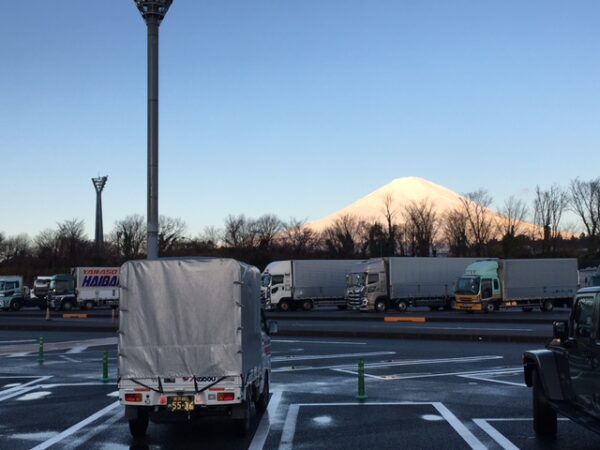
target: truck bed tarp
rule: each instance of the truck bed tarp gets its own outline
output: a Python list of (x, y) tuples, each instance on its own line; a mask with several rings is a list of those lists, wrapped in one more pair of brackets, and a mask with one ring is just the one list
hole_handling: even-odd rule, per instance
[(139, 378), (243, 375), (261, 363), (260, 293), (259, 272), (255, 267), (229, 259), (203, 258), (179, 258), (171, 259), (146, 260), (126, 262), (121, 269), (121, 290), (119, 336), (119, 376), (125, 378)]

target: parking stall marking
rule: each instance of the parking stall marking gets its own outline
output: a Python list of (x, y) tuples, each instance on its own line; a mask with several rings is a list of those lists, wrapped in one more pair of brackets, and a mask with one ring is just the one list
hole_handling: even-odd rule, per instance
[(359, 406), (363, 407), (372, 406), (402, 406), (429, 405), (435, 408), (446, 421), (473, 450), (485, 450), (488, 448), (470, 431), (443, 403), (437, 402), (376, 402), (370, 403), (353, 402), (349, 403), (302, 403), (290, 404), (289, 406), (280, 441), (279, 450), (293, 450), (293, 441), (296, 429), (300, 407), (338, 407)]
[[(481, 428), (485, 432), (500, 446), (505, 450), (521, 450), (516, 446), (507, 438), (488, 422), (496, 421), (494, 422), (504, 422), (527, 421), (532, 421), (532, 418), (477, 418), (472, 421)], [(559, 421), (567, 421), (570, 419), (564, 418), (558, 418)]]
[(282, 391), (278, 390), (279, 391), (273, 391), (266, 412), (263, 416), (258, 426), (248, 450), (262, 450), (269, 434), (273, 418), (278, 407), (281, 401)]
[[(42, 376), (38, 377), (35, 377), (35, 379), (26, 383), (17, 385), (4, 390), (0, 391), (0, 402), (4, 401), (17, 396), (20, 396), (36, 389), (39, 389), (40, 387), (39, 383), (48, 379), (52, 378), (52, 376)], [(9, 378), (28, 378), (24, 377), (15, 376)]]
[(380, 356), (393, 355), (397, 353), (393, 351), (383, 351), (381, 352), (375, 352), (353, 353), (337, 354), (315, 355), (306, 355), (294, 356), (278, 357), (272, 358), (271, 362), (284, 362), (306, 360), (333, 359), (344, 358), (356, 357), (375, 356)]

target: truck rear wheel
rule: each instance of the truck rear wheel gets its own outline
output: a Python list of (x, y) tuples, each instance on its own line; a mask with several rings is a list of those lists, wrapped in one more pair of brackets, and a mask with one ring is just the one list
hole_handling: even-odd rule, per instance
[(310, 300), (305, 300), (302, 302), (302, 306), (303, 310), (307, 311), (311, 311), (312, 310), (314, 305), (313, 304), (312, 300), (308, 299)]
[(89, 300), (85, 302), (84, 307), (87, 310), (92, 310), (94, 307), (94, 302), (90, 300)]
[(397, 310), (400, 312), (404, 312), (407, 310), (408, 306), (407, 302), (403, 301), (399, 301), (397, 304)]
[(250, 428), (250, 418), (251, 412), (250, 403), (250, 399), (247, 394), (242, 406), (244, 413), (244, 417), (233, 419), (236, 434), (239, 436), (245, 436), (249, 432)]
[(73, 303), (69, 300), (67, 300), (63, 302), (62, 307), (63, 310), (68, 311), (72, 309), (73, 309)]
[(532, 391), (533, 407), (533, 425), (536, 435), (543, 437), (555, 436), (557, 432), (557, 413), (550, 407), (539, 376), (538, 371), (534, 368), (532, 375), (532, 381), (533, 387)]
[(270, 399), (270, 395), (269, 382), (268, 375), (265, 374), (265, 378), (264, 385), (262, 391), (259, 395), (255, 403), (256, 410), (260, 413), (264, 412), (267, 408)]
[(553, 311), (554, 305), (552, 301), (553, 300), (546, 300), (542, 302), (541, 306), (541, 310), (547, 312)]
[(130, 433), (133, 437), (138, 438), (145, 436), (148, 427), (149, 419), (148, 413), (144, 407), (138, 407), (137, 412), (137, 418), (128, 420)]

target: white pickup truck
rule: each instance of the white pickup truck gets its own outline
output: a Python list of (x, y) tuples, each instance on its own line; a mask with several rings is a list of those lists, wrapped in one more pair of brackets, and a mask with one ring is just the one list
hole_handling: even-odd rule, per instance
[(129, 261), (121, 267), (119, 347), (119, 399), (124, 406), (131, 433), (135, 438), (145, 435), (150, 420), (155, 423), (179, 421), (194, 421), (210, 415), (230, 416), (240, 434), (245, 434), (249, 428), (252, 402), (260, 412), (266, 409), (269, 399), (271, 343), (268, 334), (277, 332), (275, 323), (267, 324), (260, 305), (260, 273), (255, 267), (230, 259), (204, 258), (172, 258), (166, 259)]

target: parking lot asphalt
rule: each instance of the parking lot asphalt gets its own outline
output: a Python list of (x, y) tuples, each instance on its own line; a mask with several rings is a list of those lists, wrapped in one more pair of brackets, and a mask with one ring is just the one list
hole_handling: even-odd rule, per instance
[[(44, 332), (45, 341), (57, 344), (56, 350), (46, 350), (41, 364), (37, 352), (27, 352), (40, 336), (33, 332), (0, 330), (0, 351), (9, 347), (22, 352), (0, 353), (0, 448), (14, 449), (77, 448), (112, 450), (134, 448), (161, 449), (361, 449), (365, 448), (396, 449), (593, 449), (600, 448), (600, 437), (569, 421), (560, 420), (557, 440), (543, 442), (534, 436), (531, 421), (531, 391), (524, 386), (521, 364), (522, 352), (536, 345), (516, 343), (429, 341), (394, 339), (332, 339), (273, 336), (273, 366), (271, 399), (267, 413), (253, 416), (251, 433), (244, 438), (235, 437), (227, 419), (213, 419), (195, 424), (174, 426), (151, 424), (146, 439), (132, 439), (116, 396), (116, 345), (107, 340), (115, 338), (109, 333), (94, 335), (69, 331)], [(357, 400), (358, 362), (364, 360), (366, 401)], [(105, 383), (101, 380), (103, 351), (108, 353), (110, 381)]]

